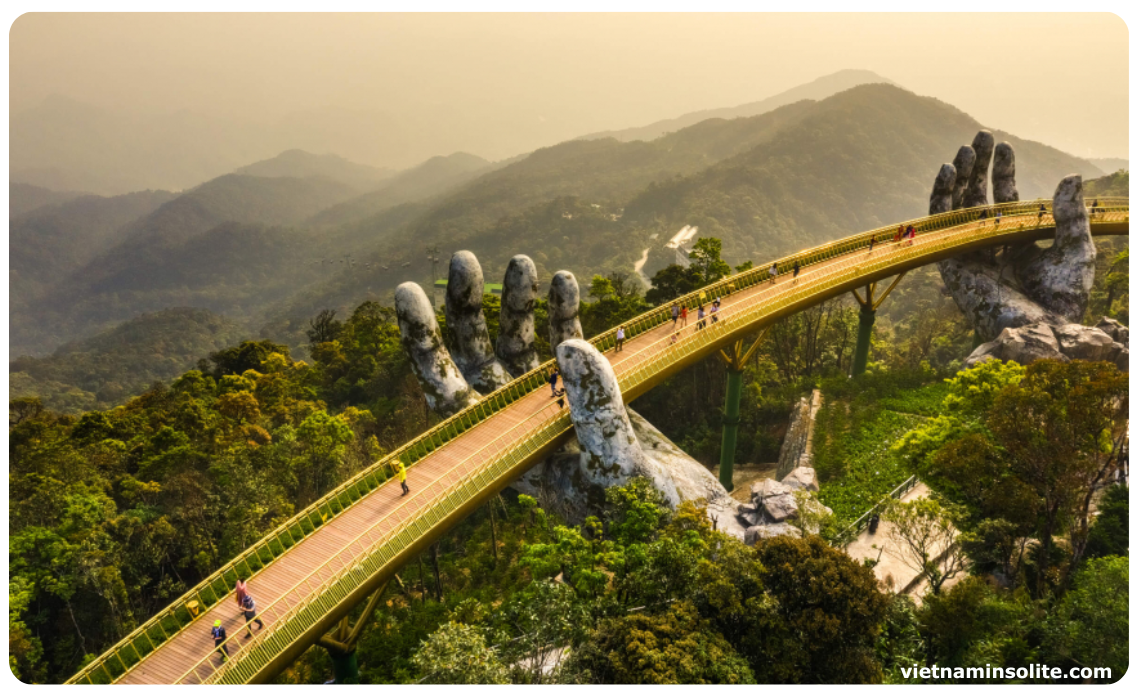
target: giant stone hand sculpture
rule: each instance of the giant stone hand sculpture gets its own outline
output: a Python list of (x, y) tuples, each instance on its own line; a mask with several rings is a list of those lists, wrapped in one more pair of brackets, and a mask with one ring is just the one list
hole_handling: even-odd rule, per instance
[[(940, 273), (949, 292), (984, 342), (966, 359), (967, 366), (993, 357), (1027, 363), (1038, 358), (1108, 360), (1127, 370), (1129, 329), (1105, 317), (1096, 328), (1080, 325), (1094, 277), (1096, 253), (1092, 238), (1079, 174), (1063, 178), (1053, 196), (1053, 212), (1056, 228), (1053, 246), (1043, 249), (1032, 242), (1007, 247), (999, 254), (986, 251), (972, 251), (938, 263)], [(936, 177), (929, 203), (930, 215), (988, 204), (986, 179), (992, 156), (994, 204), (1019, 201), (1015, 178), (1015, 152), (1009, 143), (994, 144), (992, 133), (980, 130), (971, 145), (960, 148), (952, 164), (943, 164)]]
[[(574, 274), (562, 270), (553, 277), (548, 298), (549, 337), (561, 371), (577, 436), (575, 440), (534, 467), (512, 484), (517, 490), (553, 501), (567, 517), (582, 518), (602, 505), (605, 487), (624, 484), (634, 477), (648, 477), (673, 506), (686, 499), (709, 501), (710, 512), (722, 516), (722, 524), (743, 537), (744, 527), (733, 528), (735, 504), (711, 472), (680, 450), (646, 420), (625, 407), (614, 371), (608, 360), (584, 339), (578, 316), (580, 293)], [(430, 407), (441, 416), (450, 416), (477, 401), (479, 397), (536, 368), (540, 362), (535, 346), (534, 307), (538, 284), (534, 263), (524, 254), (512, 258), (504, 275), (499, 337), (493, 351), (482, 309), (483, 273), (475, 255), (461, 250), (451, 258), (445, 308), (453, 343), (445, 346), (431, 305), (420, 285), (408, 281), (396, 289), (395, 305), (403, 346), (409, 355)]]

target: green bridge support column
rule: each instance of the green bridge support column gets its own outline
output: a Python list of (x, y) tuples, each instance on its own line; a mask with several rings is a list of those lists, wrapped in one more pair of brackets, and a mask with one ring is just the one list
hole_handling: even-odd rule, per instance
[(853, 359), (851, 376), (859, 376), (865, 372), (869, 358), (869, 353), (876, 313), (877, 309), (907, 273), (903, 272), (896, 277), (885, 291), (877, 296), (875, 293), (877, 282), (867, 285), (865, 289), (865, 295), (861, 296), (857, 290), (851, 290), (860, 306), (859, 323), (856, 344)]
[(857, 338), (853, 359), (852, 376), (859, 376), (865, 372), (868, 360), (871, 340), (876, 313), (875, 309), (867, 305), (862, 305), (860, 311)]
[(727, 366), (727, 381), (719, 473), (718, 478), (727, 491), (733, 491), (732, 480), (738, 428), (740, 419), (739, 414), (745, 365), (755, 352), (770, 329), (766, 326), (750, 347), (746, 351), (742, 340), (736, 341), (728, 354), (723, 349), (717, 353)]
[(733, 490), (733, 469), (739, 418), (740, 401), (742, 392), (743, 370), (739, 370), (730, 365), (727, 372), (727, 382), (719, 475), (719, 480), (728, 492)]
[(359, 671), (357, 658), (355, 649), (347, 653), (334, 652), (334, 650), (328, 649), (327, 651), (333, 661), (335, 684), (359, 684)]

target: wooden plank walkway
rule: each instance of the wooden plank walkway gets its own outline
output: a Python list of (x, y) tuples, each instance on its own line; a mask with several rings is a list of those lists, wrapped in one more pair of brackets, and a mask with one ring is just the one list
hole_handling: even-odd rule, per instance
[[(449, 476), (465, 474), (510, 450), (546, 419), (532, 416), (554, 405), (548, 390), (539, 388), (445, 444), (408, 469), (409, 496), (401, 496), (399, 484), (393, 479), (352, 505), (275, 560), (250, 581), (250, 591), (258, 603), (261, 618), (268, 628), (279, 614), (313, 594), (320, 582), (354, 559), (365, 544), (369, 544), (439, 500), (447, 490), (431, 483)], [(164, 643), (118, 681), (124, 683), (190, 683), (203, 681), (211, 675), (219, 655), (208, 656), (213, 649), (210, 629), (214, 621), (220, 619), (230, 637), (230, 657), (240, 656), (243, 645), (244, 620), (236, 603), (224, 600), (204, 612), (190, 627)], [(746, 301), (751, 305), (792, 288), (803, 288), (825, 280), (828, 272), (871, 258), (865, 250), (858, 250), (805, 267), (795, 281), (789, 276), (741, 290), (723, 298), (718, 318), (731, 321), (733, 309)], [(628, 339), (621, 353), (606, 353), (619, 378), (646, 358), (668, 348), (672, 325), (668, 323)], [(949, 233), (959, 233), (974, 226), (969, 224), (924, 234), (915, 241), (916, 245), (928, 244)], [(874, 258), (898, 249), (897, 244), (882, 241), (875, 247)], [(679, 340), (695, 333), (697, 320), (692, 312)]]

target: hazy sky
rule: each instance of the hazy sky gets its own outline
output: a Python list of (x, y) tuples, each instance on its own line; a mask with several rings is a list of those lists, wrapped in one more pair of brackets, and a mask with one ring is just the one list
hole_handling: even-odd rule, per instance
[(468, 150), (492, 158), (513, 155), (511, 138), (495, 131), (500, 125), (549, 144), (593, 131), (641, 125), (690, 111), (755, 101), (845, 67), (870, 69), (918, 93), (937, 97), (967, 111), (983, 123), (1084, 156), (1127, 156), (1127, 26), (1111, 14), (631, 15), (474, 15), (28, 14), (17, 19), (10, 32), (10, 109), (14, 113), (36, 105), (50, 94), (60, 94), (107, 109), (140, 114), (187, 110), (245, 121), (275, 120), (299, 111), (343, 109), (423, 118), (424, 125), (464, 122), (476, 139)]

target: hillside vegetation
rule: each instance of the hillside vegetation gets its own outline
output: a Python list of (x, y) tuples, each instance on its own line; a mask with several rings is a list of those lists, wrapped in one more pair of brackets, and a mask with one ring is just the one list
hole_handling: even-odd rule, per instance
[(38, 396), (45, 406), (57, 412), (75, 414), (94, 409), (105, 409), (122, 403), (157, 382), (167, 382), (189, 369), (201, 358), (239, 341), (244, 331), (234, 322), (201, 309), (173, 308), (129, 320), (108, 331), (83, 340), (62, 345), (52, 355), (43, 358), (19, 357), (10, 363), (9, 399)]
[(106, 198), (88, 195), (42, 207), (9, 219), (9, 264), (10, 314), (15, 322), (15, 315), (46, 291), (95, 258), (122, 242), (130, 233), (127, 226), (138, 218), (148, 214), (175, 198), (175, 194), (164, 191), (147, 191)]

